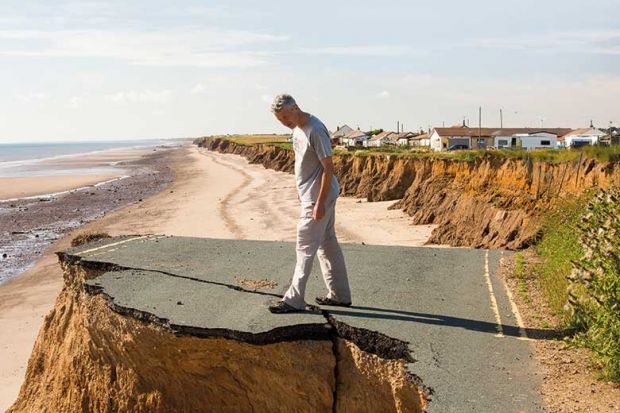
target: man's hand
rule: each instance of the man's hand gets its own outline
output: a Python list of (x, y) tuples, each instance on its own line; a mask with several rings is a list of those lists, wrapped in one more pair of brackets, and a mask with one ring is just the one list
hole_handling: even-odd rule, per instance
[(323, 203), (324, 202), (317, 202), (314, 207), (313, 210), (313, 219), (317, 221), (322, 219), (325, 215), (325, 207)]

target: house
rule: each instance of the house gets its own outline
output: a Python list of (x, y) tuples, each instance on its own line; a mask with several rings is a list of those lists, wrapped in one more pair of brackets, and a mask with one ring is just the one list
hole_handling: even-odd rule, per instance
[(337, 144), (341, 144), (342, 142), (342, 138), (354, 131), (354, 129), (345, 124), (345, 125), (336, 128), (336, 131), (330, 133), (332, 143)]
[(516, 139), (516, 146), (527, 150), (540, 149), (555, 149), (557, 146), (557, 135), (549, 132), (539, 132), (530, 134), (524, 133), (518, 133), (513, 135), (511, 139)]
[(561, 138), (559, 142), (559, 146), (568, 148), (573, 147), (579, 147), (589, 145), (594, 145), (598, 144), (603, 137), (606, 136), (606, 133), (599, 130), (599, 129), (592, 127), (588, 128), (576, 129), (565, 135)]
[(360, 130), (354, 130), (342, 138), (341, 137), (342, 144), (346, 146), (366, 146), (365, 143), (370, 137)]
[(366, 142), (365, 146), (372, 147), (379, 147), (387, 144), (389, 145), (393, 145), (397, 144), (398, 137), (398, 133), (388, 131), (384, 131), (371, 137)]
[(411, 138), (410, 139), (410, 145), (413, 146), (426, 147), (430, 147), (430, 136), (428, 133), (424, 133)]
[(530, 135), (538, 133), (545, 132), (561, 137), (572, 131), (572, 129), (568, 128), (482, 128), (462, 126), (455, 127), (441, 128), (432, 128), (430, 135), (430, 147), (435, 151), (443, 151), (447, 150), (454, 145), (464, 145), (471, 149), (478, 149), (490, 147), (505, 148), (517, 147), (517, 138), (513, 135), (520, 134)]
[(418, 134), (413, 132), (403, 132), (399, 134), (398, 135), (397, 143), (400, 145), (406, 146), (410, 146), (413, 144), (412, 141)]

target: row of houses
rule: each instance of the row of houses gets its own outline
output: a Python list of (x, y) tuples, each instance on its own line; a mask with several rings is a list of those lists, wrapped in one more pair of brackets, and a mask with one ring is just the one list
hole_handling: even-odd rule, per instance
[[(415, 132), (398, 132), (384, 131), (377, 134), (371, 135), (358, 129), (354, 130), (347, 125), (344, 125), (331, 134), (332, 142), (336, 145), (341, 145), (353, 147), (378, 147), (388, 145), (421, 145), (421, 139), (428, 138), (428, 134), (422, 134)], [(428, 146), (428, 142), (424, 141), (422, 144)]]
[(576, 147), (606, 143), (607, 134), (594, 127), (578, 129), (561, 128), (471, 128), (465, 125), (432, 128), (429, 133), (405, 132), (395, 132), (385, 131), (374, 135), (370, 135), (358, 129), (353, 129), (346, 124), (331, 134), (333, 143), (350, 147), (378, 147), (388, 145), (403, 145), (425, 147), (435, 151), (444, 151), (457, 149), (512, 148), (534, 149)]
[(534, 149), (552, 149), (568, 147), (576, 147), (599, 144), (606, 134), (595, 128), (573, 129), (567, 128), (471, 128), (464, 126), (445, 128), (433, 128), (430, 137), (430, 149), (437, 151), (449, 150), (457, 147), (463, 149), (483, 149), (491, 147), (501, 149), (513, 148)]

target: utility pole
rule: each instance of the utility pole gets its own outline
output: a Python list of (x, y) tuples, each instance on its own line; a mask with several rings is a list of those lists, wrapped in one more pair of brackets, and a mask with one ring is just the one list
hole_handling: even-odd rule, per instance
[(503, 128), (503, 115), (501, 107), (499, 111), (500, 115), (500, 128), (504, 129)]
[(478, 139), (479, 139), (478, 143), (480, 143), (481, 135), (481, 105), (479, 108), (479, 130)]
[(399, 121), (397, 121), (397, 126), (396, 131), (398, 132), (400, 130)]

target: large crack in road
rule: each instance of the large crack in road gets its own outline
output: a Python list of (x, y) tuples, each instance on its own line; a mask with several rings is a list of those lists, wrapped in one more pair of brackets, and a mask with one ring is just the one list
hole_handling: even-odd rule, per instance
[[(294, 262), (293, 243), (158, 236), (119, 236), (58, 253), (65, 275), (65, 287), (43, 328), (30, 361), (26, 381), (13, 411), (39, 411), (31, 406), (55, 406), (54, 411), (74, 411), (76, 405), (87, 405), (91, 411), (121, 410), (130, 411), (201, 411), (200, 403), (212, 406), (211, 411), (406, 411), (450, 412), (535, 411), (539, 409), (536, 377), (526, 340), (522, 342), (495, 274), (499, 253), (473, 250), (394, 247), (342, 244), (351, 277), (354, 305), (348, 308), (326, 307), (302, 313), (275, 315), (266, 310), (267, 303), (280, 297), (286, 289)], [(320, 273), (315, 269), (308, 286), (307, 296), (321, 295)], [(490, 305), (488, 281), (495, 286), (496, 308)], [(252, 289), (238, 280), (269, 280)], [(504, 334), (497, 337), (498, 325)], [(433, 388), (432, 402), (427, 399)]]

